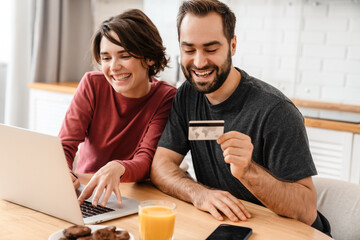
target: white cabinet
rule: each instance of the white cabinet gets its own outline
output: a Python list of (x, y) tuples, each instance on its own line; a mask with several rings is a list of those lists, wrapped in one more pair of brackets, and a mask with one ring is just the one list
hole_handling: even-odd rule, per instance
[(350, 181), (356, 183), (360, 183), (360, 134), (354, 134), (352, 148), (352, 153), (351, 172), (351, 177)]
[(73, 97), (73, 94), (62, 93), (58, 92), (49, 91), (45, 90), (31, 89), (30, 92), (30, 103), (29, 124), (29, 128), (32, 130), (43, 133), (53, 135), (58, 135), (62, 123), (69, 105)]
[(356, 183), (360, 183), (360, 169), (359, 164), (360, 158), (360, 141), (359, 134), (355, 134), (350, 132), (330, 130), (326, 129), (306, 127), (309, 140), (310, 149), (318, 172), (319, 176), (344, 180)]

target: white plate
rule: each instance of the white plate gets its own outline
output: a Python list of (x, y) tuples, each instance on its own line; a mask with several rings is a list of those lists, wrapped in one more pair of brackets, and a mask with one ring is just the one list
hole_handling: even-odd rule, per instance
[[(62, 229), (60, 230), (55, 232), (47, 239), (50, 240), (58, 240), (63, 237), (64, 237), (63, 232), (64, 229)], [(109, 226), (103, 225), (84, 225), (88, 227), (92, 230), (92, 233), (97, 230), (100, 229), (108, 227)], [(132, 234), (129, 231), (130, 239), (131, 240), (135, 240)], [(125, 229), (117, 228), (115, 229), (118, 230), (122, 230), (122, 231)]]

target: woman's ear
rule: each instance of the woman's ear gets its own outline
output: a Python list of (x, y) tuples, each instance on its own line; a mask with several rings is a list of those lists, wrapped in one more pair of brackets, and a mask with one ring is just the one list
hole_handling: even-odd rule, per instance
[(146, 59), (145, 61), (148, 66), (150, 67), (154, 65), (155, 63), (155, 61), (154, 60)]

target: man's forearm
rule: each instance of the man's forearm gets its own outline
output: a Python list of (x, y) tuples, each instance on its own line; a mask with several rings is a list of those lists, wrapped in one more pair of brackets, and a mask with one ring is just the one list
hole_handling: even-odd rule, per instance
[(172, 196), (188, 202), (193, 202), (193, 196), (202, 189), (206, 188), (205, 187), (196, 182), (192, 179), (182, 170), (175, 163), (169, 162), (160, 166), (153, 165), (151, 171), (151, 180), (159, 189), (168, 194)]
[(265, 169), (254, 163), (244, 175), (239, 180), (267, 207), (279, 215), (293, 218), (301, 221), (309, 225), (313, 223), (316, 217), (316, 194), (315, 189), (313, 189), (311, 178), (304, 179), (297, 182), (286, 182), (277, 179), (268, 172)]

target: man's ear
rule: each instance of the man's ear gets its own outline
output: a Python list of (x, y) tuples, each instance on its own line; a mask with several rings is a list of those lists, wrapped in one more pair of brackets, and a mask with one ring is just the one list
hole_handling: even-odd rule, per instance
[(236, 51), (236, 47), (237, 43), (236, 35), (234, 35), (234, 36), (231, 40), (230, 44), (231, 50), (231, 56), (235, 56), (234, 55)]

